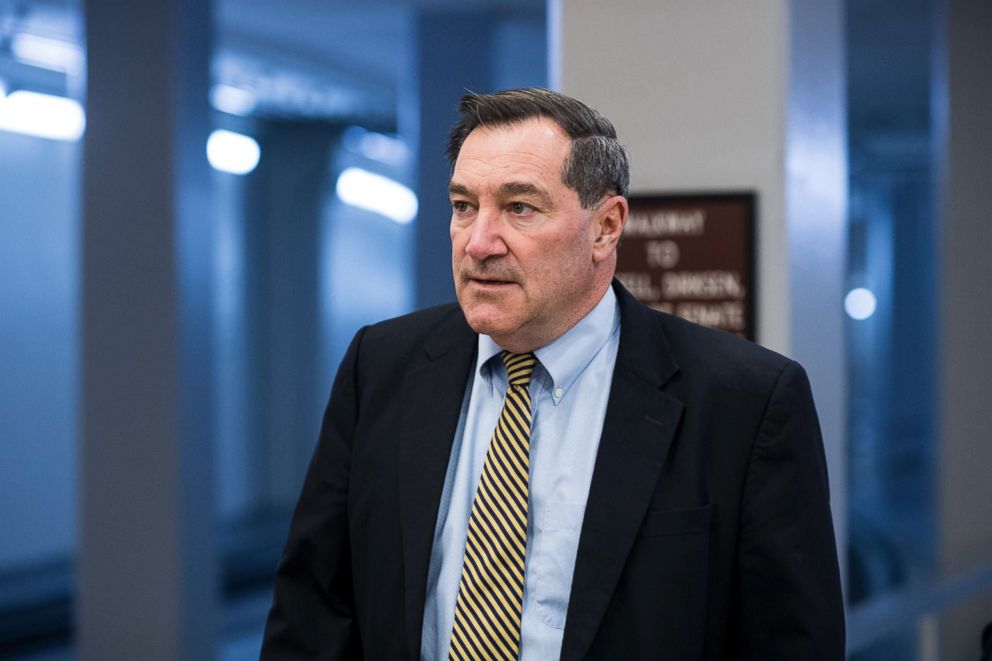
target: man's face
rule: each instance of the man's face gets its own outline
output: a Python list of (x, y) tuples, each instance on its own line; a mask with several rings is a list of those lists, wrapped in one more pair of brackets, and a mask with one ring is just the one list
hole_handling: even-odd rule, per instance
[(505, 349), (527, 352), (549, 343), (565, 332), (594, 306), (602, 292), (596, 292), (594, 246), (597, 231), (596, 210), (581, 208), (577, 192), (562, 183), (562, 168), (572, 142), (553, 120), (536, 118), (518, 124), (476, 128), (468, 135), (459, 152), (449, 188), (452, 210), (450, 230), (454, 281), (459, 304), (474, 331), (492, 336)]

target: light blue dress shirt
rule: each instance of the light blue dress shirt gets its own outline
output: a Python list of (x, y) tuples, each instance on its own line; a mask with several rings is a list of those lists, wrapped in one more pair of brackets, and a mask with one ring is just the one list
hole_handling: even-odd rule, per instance
[[(521, 632), (521, 661), (542, 661), (559, 658), (581, 526), (602, 429), (619, 342), (619, 309), (612, 287), (592, 311), (562, 337), (534, 352), (540, 363), (535, 369), (530, 387), (533, 410), (530, 445), (529, 512)], [(470, 513), (490, 439), (501, 411), (508, 383), (505, 368), (498, 356), (502, 349), (487, 335), (479, 336), (477, 368), (466, 390), (443, 488), (430, 561), (421, 650), (423, 660), (447, 659)]]

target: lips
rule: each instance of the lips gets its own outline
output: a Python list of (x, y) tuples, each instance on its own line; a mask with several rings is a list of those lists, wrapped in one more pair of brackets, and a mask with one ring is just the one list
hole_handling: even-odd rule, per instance
[(469, 278), (468, 282), (472, 285), (479, 291), (497, 291), (502, 290), (514, 284), (512, 281), (492, 280)]
[(499, 273), (494, 271), (489, 273), (476, 271), (477, 272), (467, 272), (463, 273), (463, 279), (467, 282), (486, 287), (492, 287), (515, 284), (517, 280), (512, 273)]

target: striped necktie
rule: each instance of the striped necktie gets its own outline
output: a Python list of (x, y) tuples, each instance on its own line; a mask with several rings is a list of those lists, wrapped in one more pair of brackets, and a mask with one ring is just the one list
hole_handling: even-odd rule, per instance
[(520, 647), (520, 628), (524, 579), (528, 510), (529, 446), (531, 426), (530, 378), (537, 360), (533, 354), (515, 354), (504, 351), (501, 356), (507, 370), (509, 383), (502, 411), (485, 457), (484, 466), (470, 514), (462, 572), (457, 595), (449, 658), (458, 661), (489, 659), (518, 659)]

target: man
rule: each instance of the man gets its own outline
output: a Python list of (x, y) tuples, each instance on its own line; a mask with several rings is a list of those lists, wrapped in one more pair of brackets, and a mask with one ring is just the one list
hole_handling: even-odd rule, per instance
[(466, 96), (449, 143), (452, 264), (458, 302), (361, 329), (341, 364), (279, 568), (262, 658), (475, 659), (843, 659), (843, 614), (821, 438), (806, 376), (798, 364), (738, 338), (647, 309), (613, 281), (618, 243), (627, 217), (628, 160), (610, 122), (578, 101), (543, 89)]

